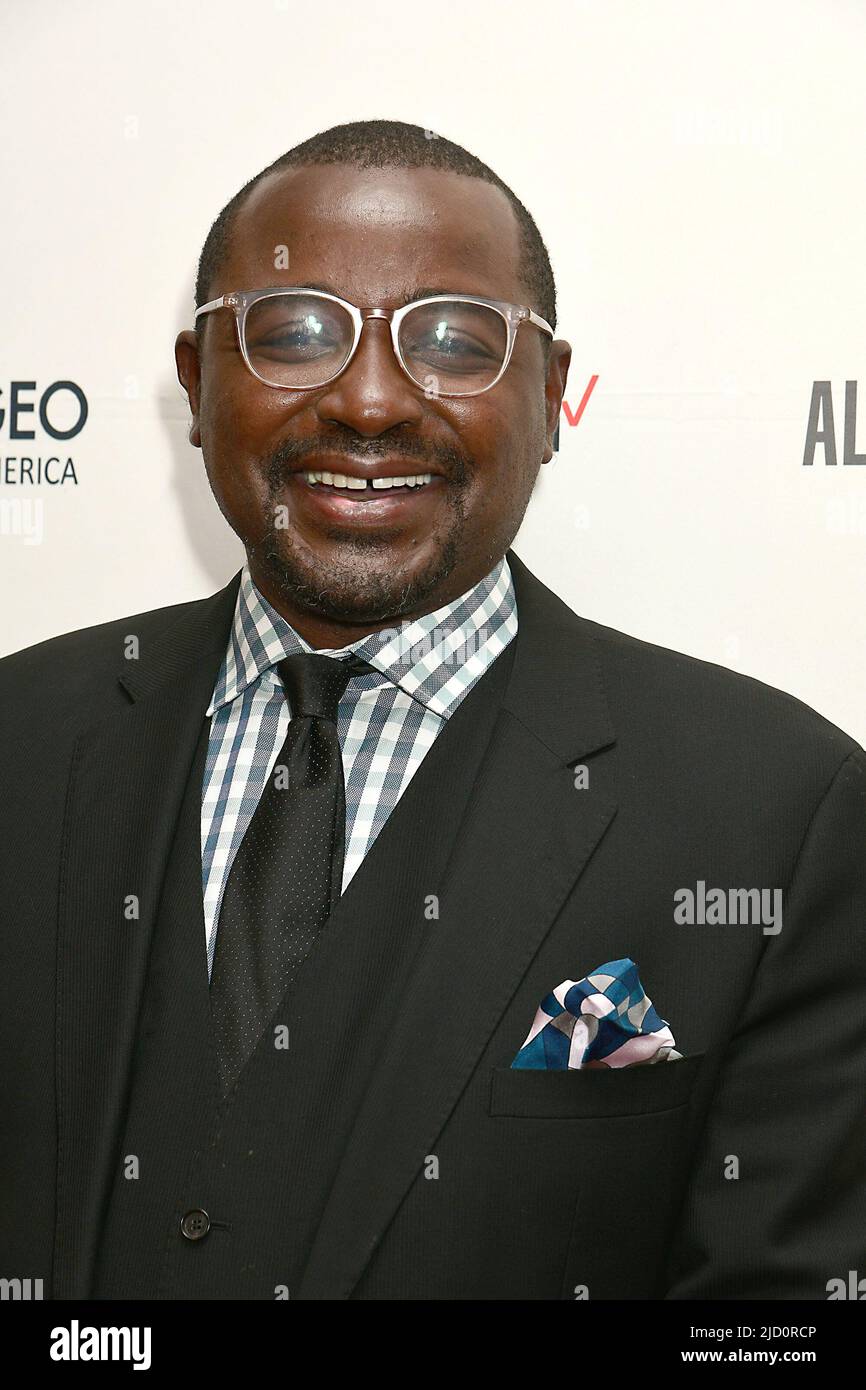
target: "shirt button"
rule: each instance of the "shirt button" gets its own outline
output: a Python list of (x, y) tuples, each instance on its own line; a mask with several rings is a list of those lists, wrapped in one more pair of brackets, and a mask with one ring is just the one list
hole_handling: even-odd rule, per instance
[(182, 1235), (192, 1241), (200, 1240), (208, 1234), (211, 1224), (208, 1214), (203, 1209), (193, 1209), (184, 1215), (180, 1223)]

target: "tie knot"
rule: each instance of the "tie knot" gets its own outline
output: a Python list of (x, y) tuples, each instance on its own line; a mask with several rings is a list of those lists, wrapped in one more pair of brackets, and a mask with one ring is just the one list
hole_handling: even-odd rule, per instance
[(310, 716), (326, 719), (336, 724), (339, 702), (352, 676), (376, 669), (354, 655), (345, 660), (316, 653), (298, 653), (282, 660), (277, 667), (290, 702), (292, 718)]

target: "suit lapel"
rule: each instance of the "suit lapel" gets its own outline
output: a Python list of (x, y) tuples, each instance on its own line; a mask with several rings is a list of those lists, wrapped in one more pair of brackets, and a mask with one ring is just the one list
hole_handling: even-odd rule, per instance
[[(458, 1100), (512, 996), (616, 810), (612, 798), (576, 792), (571, 765), (614, 741), (593, 640), (585, 623), (543, 585), (509, 552), (517, 599), (519, 625), (511, 673), (493, 733), (459, 826), (440, 892), (439, 915), (420, 950), (380, 1058), (360, 1108), (312, 1248), (298, 1296), (307, 1299), (348, 1298), (360, 1278), (384, 1232)], [(448, 795), (443, 792), (440, 804), (424, 805), (431, 826), (449, 817)]]
[(54, 1284), (55, 1298), (87, 1298), (102, 1218), (114, 1173), (126, 1102), (132, 1050), (148, 962), (150, 941), (165, 869), (186, 784), (230, 628), (239, 579), (237, 575), (221, 592), (202, 602), (185, 606), (165, 634), (143, 646), (140, 661), (124, 663), (119, 679), (131, 702), (78, 739), (67, 794), (59, 902), (57, 991), (58, 1189)]

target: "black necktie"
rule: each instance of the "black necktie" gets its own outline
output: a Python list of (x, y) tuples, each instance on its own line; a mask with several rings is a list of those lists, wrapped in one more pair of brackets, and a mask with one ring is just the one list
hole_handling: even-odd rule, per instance
[(345, 792), (342, 760), (336, 725), (338, 705), (351, 676), (376, 669), (354, 655), (342, 660), (313, 652), (292, 655), (276, 666), (290, 702), (291, 718), (287, 735), (234, 860), (224, 891), (219, 918), (210, 990), (212, 1018), (223, 1096), (227, 1095), (259, 1041), (277, 1007), (341, 895), (345, 848)]

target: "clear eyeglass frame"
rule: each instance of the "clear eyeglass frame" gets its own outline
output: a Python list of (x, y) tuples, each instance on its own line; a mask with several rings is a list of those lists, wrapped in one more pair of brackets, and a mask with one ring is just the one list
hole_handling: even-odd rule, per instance
[[(500, 381), (510, 363), (519, 327), (524, 322), (530, 323), (553, 338), (555, 333), (548, 322), (528, 307), (468, 294), (443, 294), (413, 301), (396, 309), (377, 307), (361, 307), (332, 294), (299, 286), (285, 286), (227, 293), (199, 307), (195, 313), (195, 321), (202, 315), (224, 307), (232, 309), (234, 313), (238, 343), (245, 365), (256, 379), (275, 389), (297, 391), (318, 390), (332, 382), (346, 370), (355, 356), (360, 340), (364, 322), (369, 319), (383, 319), (389, 323), (394, 354), (405, 375), (419, 389), (425, 388), (409, 370), (403, 357), (399, 336), (400, 327), (406, 315), (422, 306), (444, 302), (462, 302), (487, 306), (497, 312), (506, 323), (507, 341), (503, 362), (497, 376), (487, 385), (472, 391), (450, 392), (436, 389), (435, 396), (464, 398), (485, 393)], [(290, 386), (269, 381), (255, 369), (248, 354), (245, 331), (246, 318), (254, 304), (268, 297), (293, 294), (317, 297), (341, 306), (350, 316), (354, 330), (354, 339), (347, 358), (340, 368), (325, 380), (314, 385)]]

